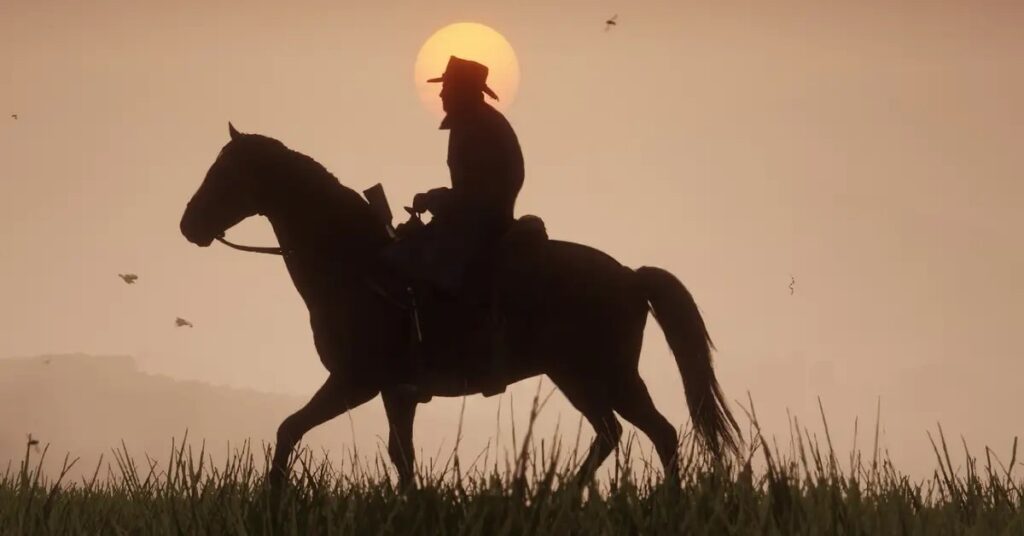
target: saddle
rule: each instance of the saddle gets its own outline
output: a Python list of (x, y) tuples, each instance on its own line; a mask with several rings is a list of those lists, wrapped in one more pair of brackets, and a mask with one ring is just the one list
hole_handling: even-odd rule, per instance
[[(410, 321), (411, 363), (413, 370), (409, 370), (412, 376), (420, 378), (425, 370), (435, 376), (444, 377), (471, 385), (486, 382), (482, 377), (487, 374), (478, 365), (493, 348), (494, 330), (490, 299), (486, 299), (491, 289), (476, 287), (466, 292), (482, 299), (467, 299), (463, 296), (453, 296), (428, 285), (416, 285), (393, 270), (387, 270), (388, 275), (379, 277), (370, 283), (377, 292), (409, 312)], [(507, 264), (546, 242), (548, 237), (543, 219), (534, 215), (525, 215), (515, 220), (491, 248), (492, 259), (486, 269), (491, 273), (483, 279), (490, 279)], [(381, 186), (377, 185), (363, 193), (370, 202), (371, 209), (394, 240), (396, 246), (407, 240), (414, 240), (426, 227), (415, 212), (408, 208), (409, 220), (396, 229), (391, 226), (392, 216)], [(385, 264), (394, 264), (395, 259), (385, 259)], [(487, 286), (496, 284), (492, 280)]]
[(509, 229), (500, 240), (499, 245), (500, 250), (510, 247), (527, 247), (548, 240), (548, 237), (544, 221), (538, 216), (532, 215), (524, 215), (514, 221)]

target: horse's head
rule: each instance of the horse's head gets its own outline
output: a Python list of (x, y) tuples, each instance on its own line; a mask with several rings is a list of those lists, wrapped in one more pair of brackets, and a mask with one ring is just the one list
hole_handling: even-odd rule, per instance
[(226, 144), (209, 170), (199, 188), (189, 201), (180, 223), (180, 230), (189, 241), (203, 247), (209, 246), (215, 238), (222, 236), (227, 230), (248, 217), (264, 212), (263, 206), (267, 196), (266, 173), (260, 173), (260, 163), (269, 143), (280, 143), (262, 136), (240, 133), (229, 123), (230, 142)]

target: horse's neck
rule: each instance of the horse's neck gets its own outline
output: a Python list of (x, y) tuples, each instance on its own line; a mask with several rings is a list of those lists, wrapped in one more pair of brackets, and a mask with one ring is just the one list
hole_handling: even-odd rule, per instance
[(293, 190), (287, 198), (281, 199), (280, 206), (266, 212), (279, 243), (284, 249), (299, 250), (317, 249), (328, 246), (330, 242), (343, 242), (347, 230), (340, 225), (344, 215), (330, 200), (338, 195), (325, 189), (305, 187)]
[(286, 264), (296, 288), (310, 307), (314, 307), (320, 300), (338, 300), (335, 292), (361, 284), (366, 272), (372, 265), (379, 242), (372, 223), (367, 221), (368, 213), (358, 194), (337, 183), (295, 186), (286, 198), (282, 198), (276, 210), (266, 211), (282, 249), (289, 251)]
[(272, 225), (280, 245), (285, 249), (300, 250), (313, 250), (359, 243), (367, 240), (365, 225), (360, 224), (365, 217), (361, 199), (356, 193), (335, 182), (326, 181), (318, 182), (297, 181), (282, 186), (273, 203), (265, 212)]

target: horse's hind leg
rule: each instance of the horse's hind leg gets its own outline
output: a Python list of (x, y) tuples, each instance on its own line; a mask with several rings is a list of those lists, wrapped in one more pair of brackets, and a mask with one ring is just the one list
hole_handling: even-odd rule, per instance
[(349, 382), (343, 382), (332, 374), (313, 396), (307, 404), (284, 420), (279, 426), (270, 475), (271, 491), (278, 492), (287, 479), (288, 463), (289, 458), (296, 445), (309, 430), (343, 413), (372, 399), (379, 391), (373, 388), (356, 386)]
[(399, 475), (399, 483), (403, 490), (414, 483), (414, 464), (413, 429), (417, 400), (411, 396), (397, 393), (385, 392), (382, 397), (390, 429), (388, 451), (391, 461), (395, 465)]
[(638, 374), (634, 374), (632, 378), (624, 380), (613, 396), (614, 410), (625, 419), (634, 425), (650, 438), (658, 454), (663, 466), (666, 477), (672, 478), (678, 475), (678, 437), (675, 429), (671, 424), (656, 408), (642, 379)]
[(616, 418), (604, 387), (569, 377), (552, 377), (553, 381), (568, 399), (584, 416), (595, 430), (596, 435), (591, 445), (584, 463), (577, 473), (577, 482), (584, 483), (592, 479), (596, 471), (618, 444), (622, 433), (622, 427)]

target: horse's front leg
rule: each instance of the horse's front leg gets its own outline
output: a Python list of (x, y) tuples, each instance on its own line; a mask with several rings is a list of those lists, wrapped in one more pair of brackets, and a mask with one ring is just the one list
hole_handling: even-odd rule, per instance
[(332, 374), (313, 396), (307, 404), (284, 420), (278, 428), (275, 449), (269, 476), (271, 491), (274, 497), (278, 497), (283, 484), (288, 480), (288, 461), (296, 445), (309, 430), (333, 418), (370, 400), (380, 391), (373, 387), (359, 385), (348, 379), (344, 381)]
[(414, 464), (413, 429), (416, 407), (418, 403), (415, 396), (397, 391), (386, 391), (382, 395), (384, 405), (390, 428), (388, 450), (389, 455), (399, 474), (399, 484), (402, 489), (406, 489), (414, 484)]

